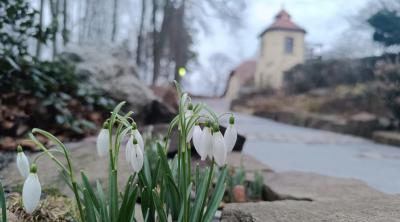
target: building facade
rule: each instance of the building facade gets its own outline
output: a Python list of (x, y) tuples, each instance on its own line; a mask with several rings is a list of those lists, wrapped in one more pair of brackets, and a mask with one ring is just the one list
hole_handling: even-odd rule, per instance
[(254, 83), (257, 88), (262, 89), (266, 88), (281, 89), (283, 82), (283, 78), (284, 72), (295, 66), (295, 65), (303, 63), (305, 59), (305, 36), (306, 32), (304, 29), (292, 22), (291, 17), (285, 10), (281, 10), (276, 16), (274, 22), (264, 31), (259, 36), (261, 44), (260, 49), (259, 56), (257, 60), (256, 71), (254, 77)]

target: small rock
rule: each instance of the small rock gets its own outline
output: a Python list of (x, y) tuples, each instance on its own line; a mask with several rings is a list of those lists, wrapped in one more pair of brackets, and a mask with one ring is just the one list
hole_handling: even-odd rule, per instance
[(242, 185), (236, 185), (233, 189), (233, 194), (235, 202), (246, 202), (246, 190), (244, 186)]

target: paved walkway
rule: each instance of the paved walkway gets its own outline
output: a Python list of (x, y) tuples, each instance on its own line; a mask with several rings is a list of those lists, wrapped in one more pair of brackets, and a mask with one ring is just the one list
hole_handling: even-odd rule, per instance
[[(293, 126), (276, 122), (263, 118), (254, 117), (244, 114), (237, 114), (237, 126), (239, 133), (246, 135), (247, 139), (244, 150), (245, 153), (250, 155), (277, 171), (292, 171), (315, 172), (325, 175), (339, 177), (354, 178), (362, 180), (372, 187), (387, 193), (400, 193), (400, 148), (385, 145), (377, 144), (369, 140), (356, 137), (319, 130)], [(202, 100), (220, 112), (227, 110), (227, 103), (216, 100)]]

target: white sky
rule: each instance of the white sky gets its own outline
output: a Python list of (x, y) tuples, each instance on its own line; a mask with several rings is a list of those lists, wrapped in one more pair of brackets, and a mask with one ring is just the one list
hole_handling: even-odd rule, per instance
[[(236, 33), (232, 33), (228, 27), (223, 27), (219, 21), (213, 22), (213, 34), (206, 36), (199, 36), (195, 50), (198, 52), (200, 64), (207, 65), (209, 55), (217, 52), (221, 52), (230, 56), (236, 64), (245, 59), (256, 57), (259, 42), (257, 37), (259, 33), (272, 23), (275, 16), (283, 6), (291, 15), (293, 21), (307, 30), (306, 42), (313, 44), (323, 44), (323, 49), (328, 50), (335, 41), (343, 32), (349, 28), (348, 17), (354, 15), (368, 3), (368, 0), (248, 0), (246, 9), (244, 15), (244, 28)], [(191, 78), (190, 82), (194, 83), (201, 79), (196, 72)], [(202, 87), (195, 84), (191, 84), (193, 90), (198, 91)]]

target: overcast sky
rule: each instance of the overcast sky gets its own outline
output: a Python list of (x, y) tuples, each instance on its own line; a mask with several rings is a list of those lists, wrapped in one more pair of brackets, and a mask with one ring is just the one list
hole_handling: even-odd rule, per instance
[[(343, 32), (349, 28), (348, 18), (356, 14), (367, 4), (368, 0), (247, 0), (247, 7), (243, 16), (244, 27), (236, 33), (232, 33), (227, 26), (223, 27), (218, 21), (212, 22), (213, 35), (203, 36), (198, 36), (198, 41), (195, 49), (199, 54), (199, 60), (201, 64), (206, 65), (210, 55), (217, 52), (221, 52), (227, 54), (234, 60), (236, 64), (245, 59), (256, 57), (259, 44), (257, 35), (273, 22), (275, 16), (283, 6), (291, 15), (293, 21), (307, 30), (306, 42), (310, 44), (323, 44), (323, 49), (328, 50), (336, 40)], [(196, 82), (200, 78), (197, 74), (192, 76), (191, 82)], [(203, 87), (194, 87), (198, 89)]]

